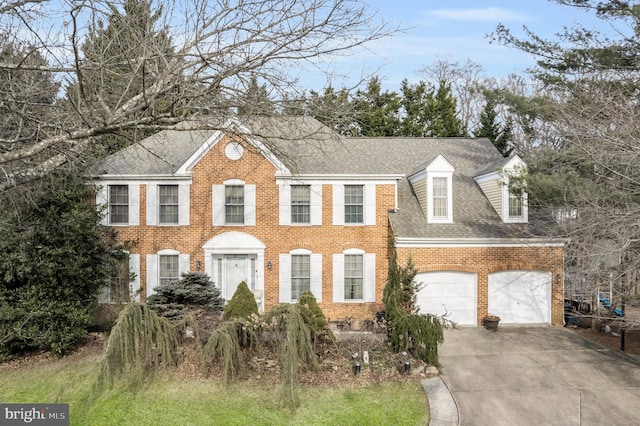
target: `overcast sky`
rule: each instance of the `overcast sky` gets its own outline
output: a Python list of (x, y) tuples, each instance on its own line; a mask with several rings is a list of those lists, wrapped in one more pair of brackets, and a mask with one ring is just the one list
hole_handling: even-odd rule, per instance
[[(489, 41), (487, 34), (494, 32), (498, 24), (502, 23), (517, 34), (522, 34), (522, 27), (526, 26), (539, 35), (551, 38), (565, 26), (571, 27), (577, 22), (590, 27), (600, 23), (593, 14), (545, 0), (367, 0), (373, 9), (378, 11), (384, 19), (407, 28), (406, 32), (370, 45), (368, 50), (347, 58), (342, 58), (331, 65), (340, 73), (356, 76), (361, 71), (373, 72), (382, 78), (384, 89), (397, 90), (402, 79), (417, 81), (424, 76), (418, 71), (440, 59), (463, 63), (468, 59), (482, 65), (487, 76), (500, 78), (512, 73), (522, 74), (525, 69), (535, 64), (534, 57)], [(326, 79), (309, 76), (301, 76), (305, 87), (318, 90), (326, 86)], [(342, 79), (336, 78), (332, 83), (334, 87), (343, 86)], [(351, 82), (347, 81), (343, 84), (348, 86)]]

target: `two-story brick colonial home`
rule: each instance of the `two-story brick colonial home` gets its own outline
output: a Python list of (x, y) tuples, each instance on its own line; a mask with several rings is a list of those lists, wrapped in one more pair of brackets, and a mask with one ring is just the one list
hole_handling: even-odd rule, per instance
[(463, 138), (343, 138), (312, 118), (288, 118), (234, 121), (211, 131), (185, 126), (181, 129), (163, 131), (106, 159), (97, 178), (99, 204), (106, 204), (104, 222), (117, 230), (119, 240), (131, 242), (130, 267), (136, 277), (133, 287), (143, 301), (160, 283), (178, 278), (183, 271), (205, 271), (221, 290), (223, 298), (230, 299), (241, 280), (246, 281), (262, 311), (281, 303), (294, 302), (305, 289), (313, 292), (325, 314), (331, 319), (354, 318), (372, 319), (383, 307), (381, 302), (388, 271), (389, 241), (394, 241), (401, 266), (410, 258), (419, 271), (417, 279), (424, 284), (417, 299), (422, 312), (445, 313), (461, 325), (478, 325), (487, 313), (499, 315), (504, 323), (563, 323), (563, 244), (530, 235), (526, 194), (510, 194), (507, 180), (525, 166), (518, 157), (504, 159), (488, 139)]

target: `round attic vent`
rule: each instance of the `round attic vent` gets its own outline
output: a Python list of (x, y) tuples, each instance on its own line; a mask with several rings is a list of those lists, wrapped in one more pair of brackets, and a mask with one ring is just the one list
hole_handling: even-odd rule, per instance
[(225, 153), (228, 158), (232, 160), (237, 160), (241, 158), (244, 152), (244, 150), (243, 146), (236, 142), (232, 142), (228, 144), (227, 144), (225, 148)]

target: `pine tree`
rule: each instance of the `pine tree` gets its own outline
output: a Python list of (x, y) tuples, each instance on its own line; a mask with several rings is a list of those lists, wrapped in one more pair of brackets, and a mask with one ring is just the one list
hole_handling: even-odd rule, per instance
[(234, 294), (225, 307), (223, 316), (225, 320), (236, 318), (247, 319), (254, 315), (258, 316), (258, 308), (253, 294), (249, 289), (246, 282), (242, 281), (238, 286)]
[(441, 80), (435, 95), (435, 104), (432, 119), (428, 126), (427, 133), (429, 136), (444, 137), (462, 137), (466, 136), (466, 129), (464, 129), (462, 122), (457, 116), (457, 102), (452, 92), (450, 83), (445, 80)]
[[(173, 48), (166, 30), (157, 28), (162, 11), (162, 7), (155, 8), (151, 0), (125, 0), (122, 10), (114, 6), (106, 24), (100, 21), (92, 28), (82, 48), (85, 57), (77, 83), (68, 88), (67, 97), (73, 108), (82, 112), (85, 119), (96, 121), (105, 120), (132, 98), (145, 93), (145, 89), (155, 83), (157, 75), (161, 75), (168, 58), (172, 56)], [(148, 133), (137, 130), (102, 136), (101, 141), (107, 153), (112, 152), (148, 136)], [(137, 112), (138, 118), (151, 116), (156, 117), (165, 113), (174, 107), (170, 98), (158, 99), (146, 97), (143, 107)]]
[(259, 85), (257, 76), (252, 74), (241, 97), (236, 100), (237, 104), (236, 108), (239, 115), (251, 116), (272, 115), (275, 113), (275, 105), (269, 96), (266, 84)]
[(512, 134), (512, 126), (510, 118), (502, 125), (498, 122), (498, 114), (496, 110), (496, 104), (493, 98), (489, 97), (480, 115), (480, 124), (478, 128), (474, 133), (474, 137), (481, 137), (488, 138), (500, 152), (504, 157), (508, 157), (513, 150), (513, 146), (510, 146)]
[(435, 112), (434, 88), (428, 88), (426, 83), (422, 81), (414, 85), (409, 84), (408, 80), (404, 79), (401, 84), (401, 103), (403, 111), (401, 129), (398, 135), (405, 136), (422, 137), (427, 136), (427, 130)]
[(373, 77), (368, 83), (366, 91), (358, 90), (353, 100), (356, 121), (359, 132), (358, 136), (376, 137), (383, 136), (395, 136), (398, 132), (400, 125), (399, 113), (400, 105), (400, 100), (397, 93), (386, 91), (381, 93), (381, 80), (377, 77)]

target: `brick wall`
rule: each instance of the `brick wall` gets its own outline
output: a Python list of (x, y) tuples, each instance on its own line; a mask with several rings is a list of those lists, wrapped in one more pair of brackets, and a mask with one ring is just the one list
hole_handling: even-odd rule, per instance
[[(278, 304), (279, 254), (289, 252), (294, 249), (303, 248), (323, 255), (323, 293), (320, 305), (326, 316), (332, 319), (341, 319), (346, 317), (371, 318), (380, 309), (381, 303), (332, 303), (332, 255), (350, 248), (359, 248), (376, 255), (376, 301), (381, 302), (387, 271), (387, 209), (395, 206), (395, 190), (393, 185), (377, 185), (376, 226), (332, 226), (332, 185), (322, 185), (322, 226), (279, 226), (279, 193), (275, 178), (276, 168), (253, 148), (248, 147), (241, 159), (234, 161), (227, 158), (223, 151), (229, 138), (222, 140), (207, 153), (192, 170), (192, 183), (190, 189), (190, 226), (146, 226), (146, 185), (140, 186), (140, 227), (117, 227), (119, 240), (136, 242), (130, 252), (141, 254), (140, 281), (143, 288), (146, 281), (146, 254), (154, 254), (163, 249), (173, 249), (190, 256), (191, 271), (196, 271), (196, 262), (205, 263), (203, 245), (212, 238), (225, 232), (234, 231), (250, 234), (266, 245), (264, 263), (271, 262), (273, 266), (271, 270), (264, 268), (264, 293), (265, 311)], [(212, 226), (212, 184), (220, 184), (229, 179), (241, 179), (247, 184), (256, 184), (256, 226)]]
[[(381, 301), (387, 275), (388, 257), (388, 223), (387, 210), (395, 207), (395, 187), (391, 185), (376, 185), (376, 226), (332, 226), (332, 210), (333, 202), (331, 185), (322, 185), (322, 226), (279, 226), (279, 193), (275, 178), (276, 168), (252, 147), (247, 147), (242, 158), (234, 161), (227, 158), (223, 150), (231, 139), (227, 137), (214, 146), (193, 168), (190, 192), (190, 226), (146, 226), (146, 185), (140, 185), (140, 227), (117, 227), (119, 241), (135, 242), (131, 252), (140, 254), (140, 279), (144, 301), (146, 275), (146, 254), (154, 254), (163, 249), (173, 249), (190, 256), (190, 269), (195, 272), (197, 262), (205, 263), (203, 245), (213, 237), (229, 231), (243, 232), (257, 238), (265, 245), (264, 292), (265, 311), (279, 303), (279, 255), (298, 248), (303, 248), (323, 255), (323, 293), (320, 305), (326, 316), (332, 319), (354, 318), (373, 319), (376, 312), (382, 309)], [(562, 249), (542, 247), (522, 247), (518, 248), (488, 248), (398, 249), (400, 265), (410, 256), (421, 272), (443, 270), (467, 271), (478, 273), (478, 319), (487, 313), (487, 279), (490, 272), (514, 269), (530, 269), (552, 271), (553, 276), (562, 275)], [(332, 256), (349, 248), (359, 248), (376, 255), (376, 303), (332, 303)], [(239, 179), (256, 186), (256, 226), (212, 226), (212, 184), (220, 184), (229, 179)], [(553, 281), (553, 324), (562, 324), (563, 306), (562, 283)], [(266, 268), (267, 261), (274, 265), (270, 270)]]
[(525, 270), (550, 271), (552, 278), (552, 295), (551, 320), (553, 325), (563, 325), (564, 316), (563, 291), (563, 251), (562, 247), (538, 246), (524, 246), (520, 247), (468, 247), (434, 248), (397, 248), (399, 265), (405, 265), (409, 257), (420, 272), (439, 271), (456, 271), (477, 273), (477, 320), (479, 325), (483, 316), (488, 315), (488, 277), (490, 273), (513, 270)]

